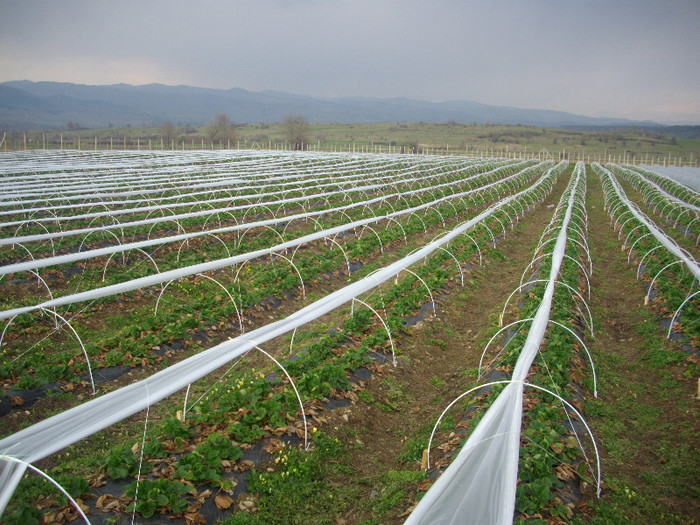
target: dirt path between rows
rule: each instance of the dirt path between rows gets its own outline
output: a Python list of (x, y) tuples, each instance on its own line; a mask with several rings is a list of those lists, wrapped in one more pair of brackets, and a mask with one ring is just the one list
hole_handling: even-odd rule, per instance
[[(437, 318), (429, 311), (424, 320), (408, 330), (409, 334), (398, 344), (399, 366), (384, 365), (365, 384), (376, 403), (359, 402), (328, 413), (330, 431), (352, 427), (350, 464), (355, 474), (342, 482), (360, 484), (361, 500), (347, 511), (339, 523), (357, 523), (373, 517), (367, 503), (377, 496), (382, 476), (389, 471), (399, 469), (420, 470), (420, 461), (402, 465), (397, 459), (403, 445), (419, 428), (434, 421), (450, 401), (473, 385), (474, 373), (487, 339), (487, 330), (496, 326), (499, 312), (508, 296), (518, 284), (522, 273), (530, 261), (544, 227), (549, 223), (556, 204), (569, 179), (562, 175), (548, 198), (533, 211), (527, 214), (497, 247), (503, 257), (485, 259), (483, 266), (465, 274), (465, 287), (461, 288), (459, 281), (437, 303)], [(408, 490), (403, 506), (398, 505), (381, 518), (381, 523), (402, 523), (415, 497), (415, 490)], [(387, 402), (397, 409), (386, 411)]]
[(596, 321), (596, 337), (591, 349), (598, 367), (600, 402), (588, 407), (598, 414), (589, 421), (598, 437), (603, 458), (602, 469), (605, 479), (609, 480), (604, 497), (610, 501), (622, 492), (630, 499), (657, 500), (659, 508), (647, 506), (641, 514), (630, 518), (636, 523), (655, 523), (667, 521), (685, 523), (700, 519), (700, 502), (697, 497), (698, 485), (698, 404), (696, 396), (697, 377), (688, 372), (694, 361), (690, 356), (674, 359), (672, 354), (679, 351), (679, 345), (668, 340), (650, 306), (644, 306), (645, 285), (636, 279), (636, 267), (627, 264), (627, 253), (620, 250), (621, 245), (603, 208), (602, 188), (598, 178), (591, 176), (588, 182), (589, 243), (594, 263), (591, 305)]

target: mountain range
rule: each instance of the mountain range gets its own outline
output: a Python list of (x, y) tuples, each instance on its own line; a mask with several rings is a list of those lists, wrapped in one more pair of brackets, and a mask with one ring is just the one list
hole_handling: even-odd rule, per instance
[(660, 126), (652, 122), (621, 119), (588, 117), (560, 111), (496, 106), (469, 101), (432, 102), (402, 98), (343, 97), (331, 98), (307, 96), (273, 91), (253, 92), (236, 87), (228, 90), (155, 84), (137, 86), (122, 84), (96, 86), (54, 82), (10, 81), (0, 84), (0, 130), (57, 129), (66, 127), (70, 123), (89, 128), (155, 125), (168, 121), (181, 125), (204, 125), (218, 113), (225, 113), (235, 123), (276, 122), (291, 114), (301, 114), (310, 122), (441, 122), (451, 121), (473, 123), (518, 124), (560, 128), (564, 127)]

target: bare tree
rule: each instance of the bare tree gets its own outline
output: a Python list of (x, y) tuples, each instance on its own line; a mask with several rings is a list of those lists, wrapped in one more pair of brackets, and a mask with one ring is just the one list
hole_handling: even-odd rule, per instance
[(215, 140), (235, 140), (236, 136), (235, 127), (226, 114), (222, 113), (217, 113), (212, 122), (206, 126), (205, 131), (207, 137), (210, 143), (213, 144)]
[(296, 115), (288, 115), (283, 118), (283, 124), (286, 132), (287, 138), (295, 150), (302, 150), (304, 145), (309, 142), (309, 125), (303, 115), (298, 114)]
[(159, 127), (159, 132), (162, 137), (169, 147), (172, 141), (176, 136), (178, 131), (176, 126), (170, 121), (167, 121), (162, 123)]

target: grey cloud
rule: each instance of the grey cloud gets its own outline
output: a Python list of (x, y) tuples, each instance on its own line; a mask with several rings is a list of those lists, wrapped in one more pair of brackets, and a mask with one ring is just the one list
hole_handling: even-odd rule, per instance
[(700, 36), (696, 28), (700, 15), (700, 1), (600, 1), (500, 0), (488, 1), (344, 0), (128, 1), (106, 3), (81, 0), (54, 2), (0, 1), (4, 15), (0, 20), (0, 80), (20, 79), (23, 72), (31, 80), (57, 80), (96, 84), (121, 81), (128, 83), (161, 82), (224, 88), (269, 89), (324, 96), (396, 96), (434, 100), (467, 99), (494, 104), (555, 109), (585, 114), (700, 122), (696, 101), (700, 100)]

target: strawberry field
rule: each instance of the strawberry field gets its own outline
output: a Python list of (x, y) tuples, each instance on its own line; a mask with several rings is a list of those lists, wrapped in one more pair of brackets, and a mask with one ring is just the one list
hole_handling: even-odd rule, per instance
[[(4, 523), (332, 523), (601, 523), (646, 522), (693, 523), (698, 517), (697, 398), (698, 394), (700, 194), (649, 169), (626, 165), (444, 156), (249, 151), (127, 152), (62, 152), (8, 153), (0, 157), (0, 382), (0, 508)], [(636, 460), (642, 435), (648, 454)], [(662, 497), (656, 473), (669, 483)]]

